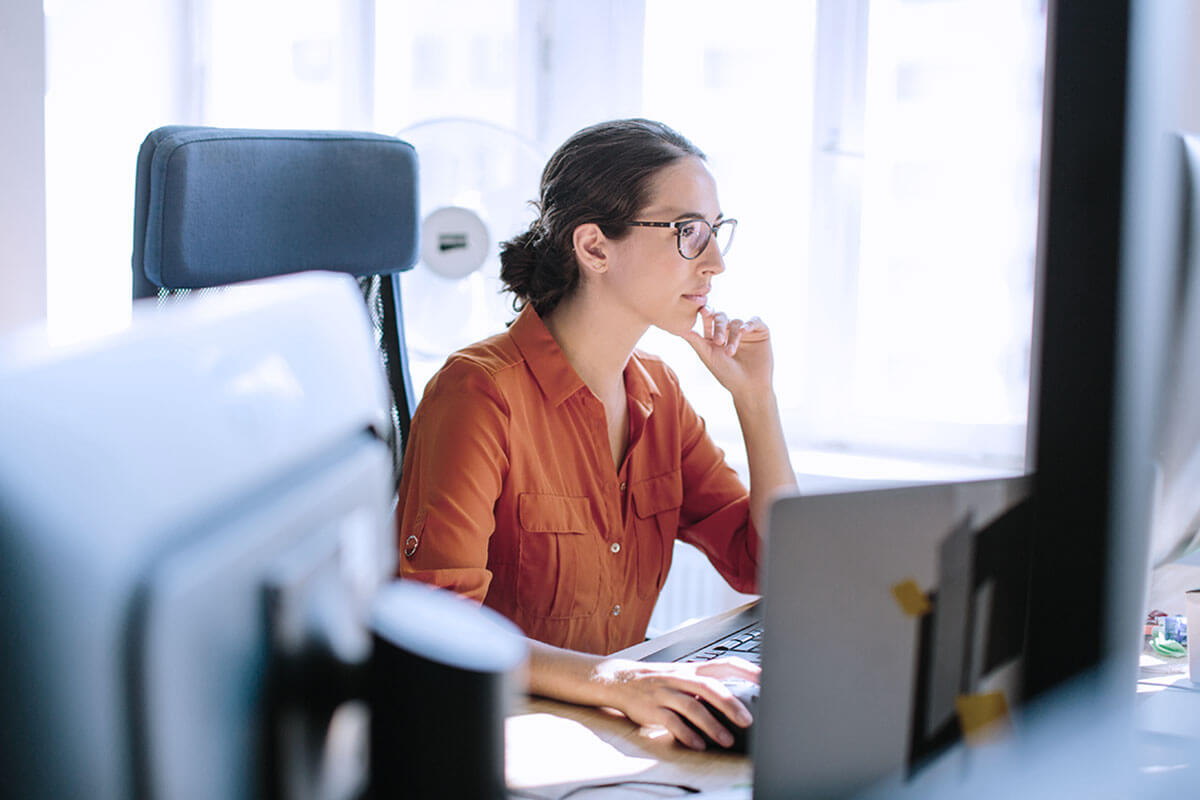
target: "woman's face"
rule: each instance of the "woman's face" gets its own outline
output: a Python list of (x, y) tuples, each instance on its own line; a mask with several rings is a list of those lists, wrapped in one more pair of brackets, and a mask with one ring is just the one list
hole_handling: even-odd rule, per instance
[[(724, 263), (714, 236), (697, 259), (684, 259), (677, 247), (676, 228), (630, 227), (626, 236), (611, 242), (607, 281), (615, 299), (640, 322), (678, 335), (692, 328), (699, 310), (707, 304), (713, 277), (724, 271)], [(690, 219), (703, 219), (714, 225), (722, 218), (715, 181), (702, 160), (695, 157), (684, 157), (663, 168), (652, 181), (649, 203), (637, 216), (638, 221), (671, 222)]]

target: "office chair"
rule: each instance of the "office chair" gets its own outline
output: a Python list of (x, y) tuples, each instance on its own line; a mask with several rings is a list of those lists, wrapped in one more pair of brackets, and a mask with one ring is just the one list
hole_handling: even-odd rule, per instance
[(252, 130), (170, 125), (152, 131), (142, 143), (137, 160), (133, 258), (133, 299), (157, 297), (161, 305), (196, 290), (208, 290), (247, 280), (309, 270), (328, 270), (355, 275), (365, 298), (392, 396), (391, 427), (385, 434), (393, 455), (393, 476), (397, 486), (411, 417), (416, 405), (409, 372), (401, 305), (399, 272), (411, 269), (418, 257), (417, 159), (413, 146), (393, 137), (370, 133), (322, 131)]

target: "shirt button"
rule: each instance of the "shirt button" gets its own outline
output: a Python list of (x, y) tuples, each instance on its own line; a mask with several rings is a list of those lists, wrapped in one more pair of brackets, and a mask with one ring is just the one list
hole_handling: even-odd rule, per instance
[(622, 481), (619, 485), (619, 489), (621, 492), (625, 492), (627, 487), (627, 486), (626, 482)]
[(621, 612), (621, 604), (615, 604), (612, 610), (612, 616), (619, 616)]
[(620, 544), (614, 541), (610, 546), (611, 552), (615, 554), (619, 552), (621, 548)]

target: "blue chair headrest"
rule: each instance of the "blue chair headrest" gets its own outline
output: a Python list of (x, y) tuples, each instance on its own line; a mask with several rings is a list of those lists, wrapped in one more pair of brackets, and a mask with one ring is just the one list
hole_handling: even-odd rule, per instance
[(169, 125), (149, 133), (138, 155), (133, 264), (136, 287), (140, 275), (156, 286), (171, 289), (195, 289), (304, 270), (331, 270), (361, 276), (409, 270), (418, 258), (417, 158), (412, 146), (394, 137), (369, 133), (322, 131), (246, 130)]

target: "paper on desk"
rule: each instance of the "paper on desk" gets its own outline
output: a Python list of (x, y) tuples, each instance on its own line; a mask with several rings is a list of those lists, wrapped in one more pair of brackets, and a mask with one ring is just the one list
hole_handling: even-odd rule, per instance
[[(644, 772), (659, 763), (654, 759), (628, 756), (579, 722), (548, 713), (532, 713), (509, 717), (506, 721), (506, 778), (509, 786), (530, 787), (621, 778)], [(513, 746), (521, 742), (537, 743), (535, 747)]]
[(1140, 653), (1138, 673), (1138, 692), (1142, 693), (1158, 688), (1169, 687), (1194, 691), (1200, 691), (1200, 686), (1189, 679), (1187, 659), (1161, 657), (1148, 649)]

